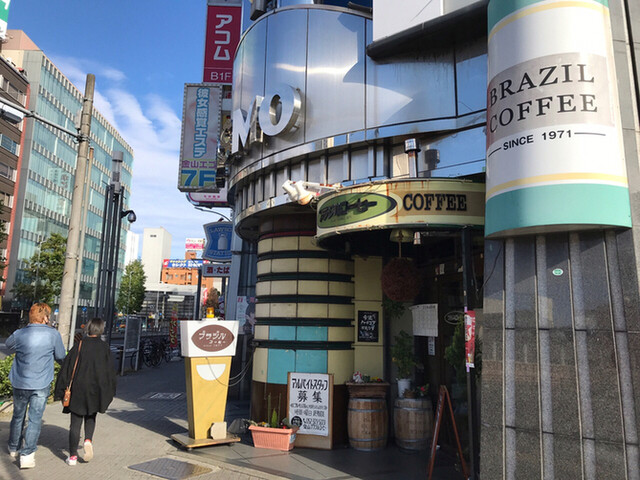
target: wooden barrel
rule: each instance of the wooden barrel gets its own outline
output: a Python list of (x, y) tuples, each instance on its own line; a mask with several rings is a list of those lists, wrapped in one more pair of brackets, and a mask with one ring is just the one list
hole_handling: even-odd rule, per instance
[(388, 433), (388, 417), (386, 401), (384, 398), (350, 398), (348, 408), (348, 434), (351, 447), (357, 450), (364, 451), (373, 451), (382, 449), (386, 446)]
[(409, 450), (423, 450), (427, 448), (429, 440), (432, 434), (433, 422), (433, 413), (430, 399), (397, 398), (395, 402), (394, 411), (394, 418), (395, 440), (397, 445), (401, 448)]

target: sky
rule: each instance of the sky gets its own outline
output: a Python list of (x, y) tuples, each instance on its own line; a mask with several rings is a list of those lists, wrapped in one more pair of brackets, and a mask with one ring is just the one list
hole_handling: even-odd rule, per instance
[[(130, 206), (136, 213), (137, 221), (131, 225), (131, 231), (141, 234), (145, 228), (164, 227), (172, 236), (172, 258), (184, 258), (185, 238), (204, 238), (203, 224), (219, 220), (219, 216), (213, 213), (196, 210), (177, 189), (179, 154), (184, 83), (198, 83), (202, 81), (206, 11), (206, 0), (114, 0), (107, 2), (96, 0), (12, 0), (9, 8), (8, 29), (22, 29), (83, 94), (87, 72), (96, 75), (94, 105), (119, 132), (134, 151), (132, 191)], [(227, 217), (229, 209), (216, 209)]]

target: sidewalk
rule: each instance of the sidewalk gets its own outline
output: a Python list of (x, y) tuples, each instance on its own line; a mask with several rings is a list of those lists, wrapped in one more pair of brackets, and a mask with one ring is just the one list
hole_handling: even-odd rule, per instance
[[(0, 416), (0, 479), (12, 480), (67, 479), (117, 480), (126, 479), (152, 479), (160, 477), (129, 468), (144, 462), (156, 461), (144, 471), (153, 471), (162, 478), (209, 480), (220, 479), (346, 479), (351, 478), (374, 479), (425, 479), (429, 452), (407, 454), (393, 446), (378, 452), (366, 453), (347, 448), (328, 451), (301, 449), (284, 452), (253, 448), (250, 437), (245, 435), (240, 443), (195, 449), (189, 451), (180, 449), (170, 438), (170, 434), (187, 432), (187, 419), (183, 361), (174, 361), (155, 368), (147, 368), (118, 378), (117, 396), (107, 413), (98, 415), (94, 444), (95, 458), (87, 464), (80, 459), (75, 467), (66, 466), (69, 416), (61, 413), (59, 401), (46, 407), (36, 460), (36, 469), (20, 470), (17, 463), (5, 452), (10, 416)], [(444, 454), (439, 455), (433, 479), (451, 479), (462, 478), (461, 474), (444, 465)], [(248, 402), (229, 402), (227, 409), (227, 419), (229, 423), (235, 418), (248, 418)]]

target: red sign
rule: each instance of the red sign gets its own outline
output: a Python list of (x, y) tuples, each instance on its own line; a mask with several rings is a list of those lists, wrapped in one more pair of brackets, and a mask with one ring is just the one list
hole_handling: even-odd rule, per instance
[(234, 339), (233, 333), (227, 328), (217, 325), (206, 325), (195, 332), (191, 338), (194, 345), (200, 349), (209, 352), (217, 352), (223, 350), (232, 344)]
[(475, 346), (475, 328), (476, 320), (475, 311), (470, 310), (465, 313), (465, 343), (466, 365), (467, 368), (474, 368)]
[(204, 70), (203, 81), (207, 83), (225, 84), (232, 85), (233, 64), (235, 53), (241, 36), (242, 6), (215, 6), (208, 6), (205, 48)]

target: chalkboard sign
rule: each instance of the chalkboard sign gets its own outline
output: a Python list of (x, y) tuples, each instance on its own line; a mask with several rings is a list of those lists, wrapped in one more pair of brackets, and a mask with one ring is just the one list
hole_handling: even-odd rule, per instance
[(379, 311), (362, 311), (358, 310), (357, 323), (358, 342), (366, 342), (377, 343), (379, 340)]

